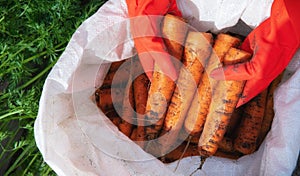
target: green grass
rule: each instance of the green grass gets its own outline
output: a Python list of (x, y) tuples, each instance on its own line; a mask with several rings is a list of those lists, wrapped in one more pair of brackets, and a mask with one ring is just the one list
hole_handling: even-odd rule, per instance
[(83, 2), (78, 0), (0, 0), (0, 106), (0, 171), (0, 175), (56, 175), (44, 161), (35, 143), (33, 127), (37, 114), (39, 106), (38, 105), (42, 90), (43, 85), (47, 75), (64, 50), (72, 35), (82, 22), (96, 12), (106, 0), (86, 0)]

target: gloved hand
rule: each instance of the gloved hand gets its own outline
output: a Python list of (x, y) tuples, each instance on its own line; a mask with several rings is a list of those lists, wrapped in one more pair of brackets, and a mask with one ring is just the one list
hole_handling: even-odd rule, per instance
[(275, 0), (272, 5), (270, 17), (262, 23), (249, 34), (240, 47), (244, 50), (254, 54), (252, 58), (249, 62), (219, 68), (211, 72), (210, 76), (216, 79), (235, 80), (247, 80), (241, 97), (236, 107), (238, 107), (247, 102), (266, 88), (286, 67), (299, 47), (300, 43), (300, 19), (299, 21), (300, 14), (299, 10), (300, 6), (300, 1), (294, 0)]
[(131, 33), (134, 39), (135, 47), (139, 56), (142, 65), (147, 75), (151, 81), (154, 63), (158, 65), (160, 69), (174, 80), (177, 78), (177, 72), (174, 67), (173, 63), (171, 62), (171, 58), (167, 51), (162, 38), (158, 36), (160, 36), (160, 28), (159, 23), (163, 16), (168, 13), (174, 15), (178, 16), (182, 16), (181, 12), (177, 9), (176, 0), (126, 0), (127, 5), (128, 9), (128, 13), (131, 20), (130, 24), (131, 28)]

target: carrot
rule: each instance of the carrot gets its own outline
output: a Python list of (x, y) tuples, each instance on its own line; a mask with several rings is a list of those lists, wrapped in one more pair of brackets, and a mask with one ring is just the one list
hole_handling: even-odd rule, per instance
[(137, 139), (137, 128), (133, 128), (132, 132), (130, 136), (130, 138), (132, 141), (136, 141)]
[(228, 137), (224, 137), (218, 144), (218, 149), (224, 152), (233, 152), (234, 150), (233, 145), (233, 141), (232, 139)]
[(178, 141), (181, 141), (179, 142), (184, 141), (189, 142), (195, 144), (197, 144), (199, 140), (200, 136), (200, 133), (199, 135), (195, 135), (191, 136), (190, 134), (186, 132), (184, 128), (182, 129), (181, 129), (178, 135)]
[(119, 124), (119, 130), (124, 134), (129, 137), (130, 137), (132, 130), (133, 126), (134, 112), (134, 103), (133, 90), (132, 83), (131, 79), (129, 79), (125, 91), (125, 95), (123, 101), (122, 114), (121, 118), (122, 117), (121, 121)]
[(176, 142), (179, 132), (182, 127), (183, 123), (191, 102), (193, 98), (201, 77), (204, 70), (204, 66), (211, 53), (212, 35), (209, 33), (193, 32), (189, 32), (186, 42), (183, 61), (184, 67), (181, 68), (177, 81), (177, 85), (172, 96), (171, 102), (168, 109), (164, 123), (163, 130), (163, 134), (166, 135), (165, 138), (160, 138), (159, 143), (163, 146), (162, 153), (167, 152)]
[(108, 72), (104, 78), (103, 82), (101, 86), (101, 87), (105, 88), (114, 87), (120, 87), (117, 85), (126, 85), (127, 82), (131, 71), (131, 62), (129, 62), (131, 59), (132, 58), (121, 61), (115, 62), (112, 63), (108, 71)]
[(231, 159), (235, 160), (241, 157), (242, 155), (240, 153), (236, 152), (226, 152), (219, 150), (218, 149), (214, 155), (215, 156), (225, 158)]
[(97, 89), (94, 94), (95, 96), (95, 100), (98, 107), (105, 113), (115, 108), (121, 108), (122, 102), (122, 98), (124, 95), (123, 91), (125, 90), (121, 88), (103, 88), (101, 87)]
[(175, 86), (175, 82), (173, 81), (168, 77), (160, 72), (156, 69), (155, 70), (152, 79), (150, 88), (148, 93), (148, 97), (146, 107), (146, 113), (145, 120), (146, 124), (145, 129), (146, 135), (146, 139), (149, 140), (155, 139), (158, 136), (163, 124), (167, 108), (173, 92)]
[(109, 72), (114, 72), (118, 70), (124, 62), (128, 61), (130, 59), (124, 59), (124, 60), (112, 62), (109, 69)]
[(217, 81), (210, 78), (207, 73), (208, 73), (213, 69), (219, 66), (223, 61), (223, 59), (226, 53), (231, 47), (235, 47), (239, 45), (241, 41), (238, 38), (230, 36), (231, 35), (221, 33), (217, 37), (213, 48), (214, 52), (212, 53), (208, 63), (206, 67), (206, 72), (204, 72), (200, 83), (197, 89), (197, 93), (193, 100), (192, 99), (191, 105), (184, 124), (186, 131), (192, 135), (198, 135), (202, 132), (211, 101), (212, 92), (211, 91), (211, 86), (217, 82)]
[(233, 138), (237, 137), (235, 135), (236, 129), (237, 129), (241, 119), (243, 108), (243, 106), (240, 107), (235, 109), (232, 114), (230, 118), (230, 122), (229, 122), (225, 136), (231, 137)]
[(121, 120), (121, 118), (115, 109), (112, 109), (110, 110), (106, 112), (105, 111), (105, 116), (117, 127), (119, 127), (119, 124)]
[[(144, 130), (145, 122), (145, 114), (147, 101), (148, 95), (148, 88), (150, 83), (148, 78), (146, 74), (144, 73), (142, 73), (142, 68), (138, 61), (135, 63), (138, 64), (134, 67), (137, 68), (135, 75), (136, 74), (140, 74), (135, 79), (133, 83), (133, 87), (135, 104), (136, 115), (137, 121), (136, 123), (137, 127), (136, 131), (137, 131), (136, 139), (137, 141), (144, 141), (145, 139), (145, 128)], [(141, 142), (140, 143), (140, 145), (143, 149), (143, 145), (145, 145)]]
[(116, 110), (115, 109), (111, 109), (103, 113), (110, 119), (116, 117), (120, 117)]
[(121, 118), (117, 116), (115, 117), (111, 117), (110, 119), (115, 126), (119, 128), (119, 126), (121, 119)]
[[(236, 47), (240, 45), (241, 41), (239, 38), (223, 33), (221, 33), (217, 35), (213, 48), (213, 53), (210, 58), (209, 61), (209, 62), (206, 68), (206, 72), (209, 73), (214, 69), (223, 65), (225, 55), (228, 53), (229, 49)], [(226, 58), (229, 59), (231, 58)]]
[(256, 145), (260, 145), (264, 139), (271, 128), (272, 123), (274, 116), (275, 112), (274, 114), (274, 92), (280, 83), (283, 76), (283, 72), (276, 78), (275, 78), (269, 86), (268, 91), (266, 107), (263, 120), (261, 130), (258, 139), (258, 144)]
[(163, 156), (162, 158), (162, 162), (166, 163), (170, 163), (180, 159), (183, 158), (191, 156), (199, 156), (198, 150), (197, 149), (197, 145), (193, 144), (190, 144), (186, 150), (186, 147), (187, 143), (184, 142), (169, 153)]
[(119, 130), (123, 133), (129, 138), (132, 132), (135, 116), (135, 112), (134, 110), (135, 106), (134, 95), (133, 84), (133, 80), (135, 76), (134, 74), (135, 74), (136, 63), (138, 62), (138, 59), (135, 57), (131, 59), (130, 62), (126, 62), (126, 64), (130, 65), (129, 76), (127, 80), (126, 79), (127, 82), (125, 90), (125, 94), (123, 100), (122, 115), (122, 119), (119, 125)]
[[(146, 139), (149, 140), (154, 139), (158, 136), (163, 124), (165, 117), (166, 111), (175, 87), (175, 82), (170, 78), (162, 73), (159, 67), (154, 63), (154, 70), (151, 82), (151, 85), (148, 93), (148, 97), (146, 105), (146, 113), (145, 119), (147, 122), (145, 129), (146, 133)], [(183, 49), (182, 43), (184, 43), (187, 31), (187, 26), (182, 19), (177, 18), (170, 15), (167, 15), (164, 19), (162, 27), (162, 34), (165, 38), (165, 43), (167, 49), (171, 56), (172, 54), (176, 59), (181, 60), (182, 53)]]
[(203, 129), (206, 118), (211, 100), (211, 94), (210, 83), (209, 78), (206, 72), (204, 72), (199, 84), (196, 95), (192, 101), (191, 105), (187, 114), (184, 124), (185, 130), (190, 134), (188, 135), (195, 136), (200, 135)]
[[(169, 14), (165, 15), (165, 16), (161, 26), (161, 31), (163, 39), (164, 37), (164, 42), (167, 47), (168, 52), (174, 57), (180, 60), (182, 59), (182, 55), (184, 50), (184, 43), (186, 39), (186, 35), (188, 30), (188, 26), (186, 23), (185, 19), (184, 19), (180, 17)], [(176, 63), (174, 63), (176, 68), (179, 69), (181, 65), (176, 65)]]
[[(198, 143), (200, 137), (200, 133), (199, 135), (190, 136), (191, 138), (190, 137), (190, 142), (196, 144)], [(189, 139), (188, 137), (186, 141), (188, 141)]]
[[(104, 77), (104, 79), (102, 85), (98, 88), (96, 90), (94, 94), (94, 99), (98, 107), (105, 113), (108, 111), (114, 110), (114, 105), (120, 104), (121, 106), (124, 94), (123, 94), (125, 86), (121, 84), (114, 86), (112, 86), (112, 81), (116, 72), (126, 60), (130, 60), (129, 59), (125, 59), (125, 60), (113, 62), (111, 63), (109, 68), (108, 71)], [(128, 76), (123, 78), (122, 83), (126, 82), (128, 80)], [(129, 76), (129, 71), (130, 70), (126, 69), (127, 74), (125, 75)], [(120, 69), (121, 70), (125, 70), (124, 68)], [(129, 68), (128, 66), (125, 67)], [(120, 106), (117, 107), (120, 108)]]
[[(226, 137), (225, 137), (217, 144), (219, 145), (218, 149), (214, 155), (215, 156), (224, 158), (233, 159), (235, 160), (241, 157), (242, 155), (242, 154), (235, 151), (234, 150), (233, 146), (233, 142), (232, 138)], [(197, 141), (194, 141), (194, 139), (191, 139), (190, 141), (193, 148), (196, 148), (197, 146), (198, 141), (200, 136), (199, 136)], [(196, 136), (194, 136), (192, 137), (196, 139)], [(188, 150), (190, 150), (189, 148)]]
[[(206, 119), (202, 133), (199, 140), (198, 147), (200, 155), (206, 157), (212, 156), (216, 152), (218, 148), (218, 144), (223, 138), (227, 128), (230, 121), (230, 118), (234, 110), (242, 92), (244, 87), (245, 81), (237, 81), (231, 80), (229, 81), (218, 81), (212, 88), (212, 99)], [(234, 48), (230, 48), (228, 52), (224, 58), (224, 65), (230, 64), (234, 61), (234, 63), (243, 62), (251, 57), (250, 53)]]
[[(129, 59), (125, 59), (120, 61), (111, 62), (108, 70), (104, 78), (103, 77), (103, 82), (101, 86), (103, 88), (107, 88), (111, 87), (111, 84), (114, 76), (116, 72), (122, 65), (123, 68), (122, 69), (124, 70), (124, 65), (128, 65), (129, 64), (124, 64), (123, 66), (123, 63), (131, 59), (130, 57)], [(124, 81), (128, 79), (126, 79), (121, 80)]]
[(258, 137), (261, 127), (263, 119), (266, 102), (267, 90), (266, 88), (265, 90), (248, 102), (245, 106), (245, 107), (242, 120), (239, 126), (239, 131), (238, 129), (237, 137), (234, 141), (234, 149), (244, 154), (250, 154), (254, 152), (257, 148), (257, 141)]

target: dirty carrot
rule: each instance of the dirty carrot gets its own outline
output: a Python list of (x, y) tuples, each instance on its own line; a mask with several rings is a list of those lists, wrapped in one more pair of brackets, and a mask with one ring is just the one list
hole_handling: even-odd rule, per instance
[(133, 128), (131, 133), (130, 138), (132, 141), (136, 141), (137, 139), (137, 128)]
[(110, 119), (115, 117), (119, 117), (119, 115), (115, 109), (111, 109), (109, 110), (105, 112), (104, 111), (105, 116), (109, 118)]
[(279, 85), (283, 76), (283, 71), (281, 74), (274, 79), (270, 85), (269, 84), (268, 91), (266, 107), (263, 120), (261, 130), (258, 139), (258, 144), (256, 145), (260, 145), (264, 139), (271, 128), (272, 122), (275, 114), (274, 111), (274, 92), (275, 90)]
[(228, 137), (224, 137), (218, 144), (218, 150), (220, 150), (226, 152), (233, 152), (234, 150), (233, 145), (233, 141), (232, 139)]
[(238, 38), (228, 34), (222, 33), (221, 33), (217, 35), (213, 48), (213, 53), (215, 54), (212, 54), (206, 67), (206, 72), (209, 73), (214, 69), (223, 65), (224, 57), (227, 53), (228, 53), (229, 49), (234, 48), (240, 45), (241, 44), (241, 40)]
[(230, 118), (230, 122), (229, 122), (225, 136), (231, 137), (234, 138), (236, 137), (235, 134), (239, 124), (240, 123), (243, 110), (244, 105), (240, 107), (235, 109), (232, 114)]
[[(218, 81), (212, 88), (212, 98), (211, 102), (202, 133), (199, 140), (198, 147), (200, 155), (206, 157), (212, 156), (216, 152), (218, 148), (218, 144), (223, 138), (225, 134), (227, 128), (230, 121), (230, 118), (234, 110), (242, 92), (244, 87), (245, 81), (240, 81), (229, 80), (225, 81)], [(224, 58), (224, 65), (228, 65), (228, 63), (232, 64), (233, 63), (245, 62), (245, 61), (250, 59), (251, 55), (244, 51), (234, 48), (230, 48), (226, 54)]]
[[(166, 75), (162, 73), (161, 69), (159, 68), (157, 64), (154, 64), (154, 70), (151, 82), (151, 85), (148, 93), (148, 97), (146, 105), (146, 114), (145, 118), (147, 122), (145, 129), (146, 135), (147, 140), (155, 139), (159, 134), (164, 122), (166, 111), (175, 88), (175, 80), (173, 80)], [(184, 43), (186, 36), (187, 30), (187, 25), (182, 19), (176, 18), (176, 20), (173, 20), (174, 17), (167, 15), (164, 19), (162, 27), (162, 34), (165, 38), (164, 40), (168, 51), (170, 55), (175, 56), (176, 59), (181, 60), (182, 58), (183, 46), (178, 44)]]
[(263, 119), (264, 115), (265, 105), (266, 105), (267, 89), (263, 91), (251, 100), (245, 105), (245, 108), (242, 116), (242, 120), (239, 126), (237, 137), (234, 141), (234, 149), (244, 154), (250, 154), (254, 152), (257, 148), (257, 141), (259, 133), (260, 132)]
[(203, 74), (201, 81), (197, 89), (197, 93), (191, 103), (191, 106), (188, 113), (184, 124), (186, 131), (192, 135), (198, 135), (202, 132), (207, 114), (209, 109), (212, 94), (211, 90), (211, 86), (217, 82), (216, 80), (209, 78), (208, 73), (213, 69), (221, 65), (224, 57), (228, 50), (232, 47), (236, 47), (242, 42), (238, 38), (230, 36), (231, 35), (221, 33), (217, 37), (214, 44), (213, 51), (205, 68), (207, 70)]
[[(135, 67), (136, 68), (136, 72), (135, 75), (138, 74), (136, 78), (134, 79), (133, 86), (134, 98), (135, 102), (136, 120), (137, 129), (136, 130), (136, 140), (139, 141), (144, 141), (145, 139), (145, 127), (144, 129), (145, 123), (145, 114), (146, 106), (148, 95), (148, 90), (150, 82), (146, 74), (144, 73), (142, 73), (142, 67), (139, 62), (135, 62), (137, 63)], [(143, 147), (143, 144), (140, 142), (141, 147)]]
[(133, 86), (134, 72), (133, 67), (137, 61), (137, 59), (136, 58), (132, 58), (128, 64), (129, 65), (130, 65), (129, 77), (128, 77), (123, 100), (123, 105), (121, 113), (122, 113), (121, 117), (122, 117), (121, 121), (119, 125), (119, 130), (127, 136), (130, 137), (133, 127), (135, 116), (135, 109), (134, 111), (135, 106), (134, 97)]
[(128, 60), (130, 59), (124, 59), (124, 60), (112, 62), (109, 69), (109, 72), (114, 72), (118, 70), (121, 66), (122, 64)]
[(199, 135), (195, 135), (191, 136), (190, 134), (186, 132), (184, 128), (182, 129), (181, 129), (178, 135), (178, 140), (180, 141), (184, 141), (188, 142), (189, 141), (190, 143), (197, 144), (199, 140), (200, 136), (200, 133)]
[(120, 125), (121, 118), (117, 116), (113, 117), (110, 118), (110, 119), (115, 126), (119, 128), (119, 123)]
[[(111, 87), (112, 80), (115, 73), (121, 66), (124, 67), (124, 65), (122, 66), (123, 63), (132, 58), (128, 58), (130, 59), (123, 59), (125, 60), (111, 62), (107, 72), (104, 78), (104, 82), (106, 82), (101, 86), (104, 87)], [(123, 79), (126, 80), (128, 79)], [(128, 65), (127, 63), (126, 65)], [(123, 67), (122, 69), (124, 69)]]
[(106, 75), (103, 80), (101, 87), (105, 88), (114, 87), (122, 84), (125, 85), (126, 85), (127, 82), (130, 75), (131, 69), (131, 59), (132, 58), (121, 61), (113, 62), (110, 67), (107, 74)]
[[(165, 15), (165, 16), (161, 26), (161, 31), (163, 39), (164, 37), (164, 42), (167, 47), (168, 53), (179, 60), (183, 59), (182, 58), (183, 52), (184, 50), (184, 46), (183, 48), (186, 39), (186, 35), (188, 30), (188, 26), (186, 23), (185, 19), (184, 19), (180, 17), (169, 14)], [(180, 65), (175, 64), (174, 62), (176, 69), (180, 69)]]
[(237, 159), (242, 156), (242, 154), (234, 150), (233, 145), (233, 139), (228, 137), (224, 137), (218, 144), (219, 145), (218, 149), (214, 155), (215, 156), (226, 158), (233, 159)]
[(173, 162), (180, 159), (191, 156), (199, 156), (198, 150), (197, 149), (197, 145), (193, 144), (188, 145), (188, 147), (186, 150), (187, 143), (185, 142), (183, 143), (169, 153), (164, 156), (162, 162), (167, 163)]
[(148, 97), (146, 107), (146, 113), (145, 120), (146, 124), (145, 128), (146, 134), (146, 139), (148, 140), (155, 139), (159, 134), (162, 127), (164, 121), (167, 108), (175, 87), (175, 82), (165, 75), (155, 69), (148, 94)]
[(98, 107), (105, 113), (108, 111), (109, 111), (116, 108), (120, 108), (122, 105), (122, 98), (124, 95), (124, 89), (122, 88), (103, 88), (101, 87), (97, 89), (94, 94), (95, 96), (95, 100)]
[(130, 81), (129, 80), (125, 90), (125, 95), (123, 101), (122, 113), (121, 117), (122, 117), (121, 121), (119, 124), (119, 130), (127, 136), (130, 137), (131, 131), (132, 133), (134, 114), (135, 116), (134, 109), (134, 102), (133, 91), (132, 82)]
[(199, 84), (196, 95), (192, 101), (191, 105), (186, 117), (184, 124), (185, 129), (191, 136), (195, 136), (200, 135), (201, 131), (202, 132), (203, 128), (206, 118), (211, 100), (211, 96), (210, 83), (209, 78), (206, 72), (204, 72)]
[(163, 139), (158, 142), (163, 146), (162, 153), (167, 152), (171, 146), (175, 144), (180, 130), (184, 122), (185, 117), (198, 85), (204, 70), (204, 66), (211, 53), (211, 46), (213, 39), (212, 34), (208, 33), (196, 32), (189, 32), (186, 41), (184, 53), (183, 66), (180, 71), (179, 76), (177, 80), (177, 85), (172, 96), (171, 102), (168, 109), (164, 123), (163, 129), (163, 133), (166, 138), (160, 138)]
[(231, 159), (235, 160), (241, 157), (242, 155), (239, 153), (234, 151), (232, 152), (226, 152), (219, 150), (218, 149), (214, 155), (215, 156), (225, 158)]

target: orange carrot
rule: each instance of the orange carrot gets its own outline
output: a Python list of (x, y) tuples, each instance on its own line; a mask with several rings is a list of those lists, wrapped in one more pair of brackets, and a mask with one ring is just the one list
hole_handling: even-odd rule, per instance
[(109, 72), (114, 72), (118, 70), (124, 62), (128, 61), (130, 59), (124, 59), (124, 60), (112, 62), (109, 69)]
[[(136, 74), (140, 74), (135, 79), (133, 83), (134, 97), (135, 102), (135, 106), (137, 122), (136, 123), (137, 127), (136, 132), (137, 130), (136, 140), (139, 141), (144, 141), (145, 139), (145, 127), (144, 129), (145, 123), (145, 114), (147, 101), (148, 95), (148, 90), (150, 83), (148, 78), (146, 74), (144, 73), (142, 73), (142, 68), (139, 62), (135, 62), (138, 64), (134, 67), (138, 70), (136, 70)], [(140, 145), (143, 149), (143, 142), (139, 142)]]
[(155, 68), (152, 79), (150, 87), (148, 94), (148, 97), (146, 107), (146, 113), (145, 120), (146, 124), (145, 128), (146, 134), (146, 139), (149, 140), (155, 139), (158, 136), (161, 129), (164, 121), (167, 108), (173, 92), (175, 86), (175, 82), (165, 75), (157, 70), (157, 68)]
[[(164, 38), (164, 42), (167, 47), (168, 52), (174, 57), (181, 61), (182, 57), (182, 56), (184, 48), (184, 44), (186, 37), (187, 32), (188, 30), (188, 26), (186, 22), (183, 18), (169, 14), (166, 14), (162, 23), (161, 30), (162, 35)], [(174, 63), (176, 68), (179, 69), (181, 65), (176, 65), (176, 63)]]
[[(108, 72), (104, 78), (103, 82), (101, 86), (102, 87), (104, 88), (115, 87), (115, 86), (120, 87), (117, 85), (126, 85), (127, 82), (130, 74), (131, 72), (131, 62), (129, 62), (132, 58), (121, 61), (115, 62), (112, 63), (108, 71)], [(115, 85), (112, 85), (113, 84)]]
[(129, 80), (125, 90), (125, 95), (123, 101), (122, 114), (121, 118), (122, 117), (121, 121), (119, 124), (119, 130), (127, 136), (130, 137), (132, 130), (133, 126), (134, 112), (134, 102), (133, 91), (132, 82), (130, 78)]
[(133, 80), (135, 76), (134, 74), (135, 74), (134, 70), (137, 62), (138, 62), (137, 58), (133, 58), (129, 61), (131, 62), (126, 62), (126, 63), (130, 69), (129, 72), (129, 76), (127, 80), (127, 84), (125, 90), (125, 94), (123, 100), (123, 105), (121, 113), (122, 113), (122, 119), (119, 125), (119, 130), (127, 136), (130, 137), (130, 136), (132, 132), (135, 116), (135, 112), (134, 110), (135, 106), (134, 97), (133, 84)]
[(225, 152), (233, 152), (234, 150), (233, 145), (233, 141), (232, 139), (228, 137), (224, 137), (218, 144), (218, 149)]
[(137, 128), (133, 128), (132, 132), (130, 136), (130, 138), (132, 141), (136, 141), (137, 139)]
[(283, 72), (276, 78), (275, 78), (269, 86), (268, 91), (266, 107), (263, 120), (261, 130), (258, 139), (258, 144), (256, 145), (260, 145), (263, 141), (267, 134), (271, 128), (272, 122), (275, 114), (274, 111), (274, 92), (280, 83), (283, 76)]
[(124, 95), (123, 91), (125, 90), (121, 88), (105, 88), (99, 87), (95, 92), (95, 100), (98, 107), (105, 113), (115, 108), (121, 108), (122, 102), (121, 100)]
[(115, 117), (119, 117), (120, 119), (120, 117), (116, 110), (114, 109), (112, 109), (103, 113), (110, 119)]
[(198, 85), (202, 75), (207, 58), (209, 58), (211, 52), (212, 36), (210, 33), (193, 32), (189, 32), (186, 42), (183, 62), (184, 66), (181, 69), (177, 81), (177, 85), (172, 96), (171, 102), (168, 109), (164, 123), (163, 130), (163, 134), (166, 135), (166, 138), (160, 138), (163, 139), (158, 142), (163, 146), (162, 153), (166, 152), (175, 144), (180, 130), (184, 122), (185, 117)]
[(216, 80), (210, 78), (207, 73), (210, 73), (211, 70), (221, 65), (222, 62), (225, 55), (231, 47), (235, 47), (239, 45), (241, 41), (238, 38), (230, 36), (230, 35), (222, 33), (218, 35), (213, 48), (213, 52), (206, 67), (206, 72), (204, 72), (200, 83), (197, 89), (197, 93), (191, 103), (191, 105), (184, 124), (186, 131), (192, 135), (198, 135), (202, 132), (211, 101), (212, 92), (211, 91), (211, 86), (217, 82)]
[[(234, 110), (242, 92), (244, 87), (245, 81), (233, 81), (218, 81), (217, 84), (213, 85), (212, 90), (212, 99), (209, 110), (207, 115), (206, 120), (198, 145), (199, 152), (201, 156), (208, 157), (214, 155), (218, 148), (218, 144), (223, 138), (227, 128), (230, 121), (230, 118)], [(228, 52), (224, 58), (224, 65), (231, 64), (233, 60), (234, 63), (243, 62), (250, 59), (251, 55), (244, 51), (234, 48), (230, 48)]]
[[(150, 91), (149, 89), (146, 110), (146, 114), (145, 118), (147, 122), (145, 129), (146, 133), (146, 139), (149, 140), (154, 139), (158, 136), (163, 124), (165, 117), (166, 111), (175, 87), (175, 82), (170, 78), (162, 73), (159, 67), (154, 63), (154, 70), (151, 82)], [(168, 14), (164, 19), (162, 29), (163, 36), (169, 41), (165, 42), (167, 50), (168, 50), (169, 54), (175, 56), (176, 59), (181, 60), (182, 56), (183, 46), (178, 44), (184, 43), (187, 31), (187, 25), (179, 19)]]
[(236, 160), (242, 156), (240, 153), (233, 151), (235, 152), (226, 152), (219, 150), (218, 149), (214, 155), (215, 156), (225, 158)]
[(185, 129), (191, 136), (195, 136), (200, 135), (201, 131), (202, 132), (203, 128), (206, 118), (211, 100), (211, 94), (210, 83), (209, 78), (206, 72), (204, 72), (199, 84), (196, 95), (192, 101), (191, 105), (186, 117), (184, 124)]
[(233, 159), (237, 159), (243, 155), (241, 154), (240, 153), (235, 151), (233, 147), (233, 139), (228, 137), (224, 137), (218, 144), (218, 149), (214, 155), (215, 156), (226, 158)]
[(235, 109), (230, 118), (230, 121), (228, 125), (227, 130), (225, 135), (229, 137), (235, 138), (236, 137), (235, 134), (237, 127), (238, 129), (239, 122), (240, 124), (243, 108), (243, 106), (240, 107)]
[(173, 162), (180, 159), (191, 156), (199, 156), (198, 150), (197, 149), (197, 145), (193, 144), (190, 144), (186, 150), (186, 147), (187, 143), (183, 142), (185, 143), (183, 143), (169, 153), (162, 157), (162, 162), (167, 163)]
[(238, 129), (237, 137), (234, 141), (234, 149), (244, 154), (250, 154), (254, 152), (257, 148), (257, 141), (258, 137), (261, 127), (263, 119), (266, 102), (267, 93), (268, 89), (265, 89), (265, 90), (248, 102), (245, 106), (245, 107), (242, 120), (239, 126), (239, 131)]
[(176, 139), (180, 142), (184, 141), (189, 142), (195, 144), (197, 144), (199, 140), (200, 136), (200, 133), (199, 135), (195, 135), (191, 136), (190, 134), (186, 132), (184, 128), (182, 129), (181, 129), (178, 135), (178, 139)]
[(120, 124), (121, 119), (119, 115), (115, 109), (112, 109), (104, 113), (107, 118), (117, 127), (119, 127), (119, 122)]
[[(111, 62), (109, 67), (108, 71), (103, 79), (103, 84), (100, 86), (103, 88), (107, 88), (111, 87), (112, 81), (115, 75), (116, 71), (118, 71), (118, 69), (122, 70), (123, 73), (125, 67), (124, 66), (126, 65), (128, 68), (128, 64), (125, 64), (123, 66), (123, 63), (131, 59), (130, 57), (129, 59), (125, 59), (120, 61)], [(126, 78), (121, 81), (125, 81), (128, 79)], [(122, 66), (122, 69), (119, 68)]]
[[(213, 155), (215, 156), (232, 159), (238, 159), (241, 155), (242, 154), (235, 152), (233, 146), (233, 142), (232, 138), (226, 137), (225, 137), (218, 143), (218, 147), (219, 145), (217, 152)], [(198, 152), (197, 148), (197, 144), (199, 140), (199, 137), (195, 136), (190, 136), (191, 139), (186, 139), (186, 141), (181, 145), (177, 148), (175, 150), (177, 151), (173, 151), (166, 155), (166, 160), (169, 161), (171, 157), (172, 158), (178, 158), (174, 160), (177, 160), (180, 155), (180, 149), (178, 152), (178, 148), (184, 148), (183, 147), (183, 145), (187, 145), (187, 142), (190, 142), (191, 147), (189, 146), (187, 151), (189, 151), (183, 156), (185, 156), (189, 155), (190, 149), (192, 147), (194, 152)], [(183, 137), (185, 137), (188, 135), (184, 134), (182, 135), (179, 136), (179, 137), (181, 141), (184, 140)], [(182, 129), (181, 133), (184, 133)], [(182, 152), (183, 149), (181, 149)], [(197, 155), (196, 153), (195, 155)], [(173, 156), (174, 155), (176, 156)]]
[(115, 117), (111, 117), (110, 119), (115, 126), (118, 127), (119, 127), (119, 126), (121, 119), (121, 118), (117, 116)]

